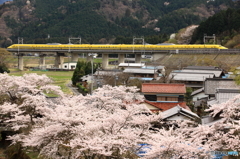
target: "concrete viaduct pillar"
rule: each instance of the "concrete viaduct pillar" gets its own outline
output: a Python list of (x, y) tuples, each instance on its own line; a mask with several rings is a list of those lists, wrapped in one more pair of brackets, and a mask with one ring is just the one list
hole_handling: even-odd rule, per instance
[(44, 68), (45, 66), (45, 55), (40, 55), (39, 58), (40, 56), (39, 62), (39, 66), (40, 68)]
[(118, 54), (118, 63), (124, 63), (125, 59), (125, 54)]
[(102, 54), (102, 67), (103, 69), (107, 69), (108, 67), (109, 54)]
[(135, 54), (135, 63), (141, 63), (141, 54)]
[(77, 62), (78, 60), (78, 53), (71, 53), (71, 61), (73, 62)]
[(61, 68), (63, 63), (64, 63), (64, 56), (61, 54), (57, 53), (57, 54), (55, 58), (55, 67), (57, 68)]
[(24, 66), (23, 61), (23, 55), (19, 55), (18, 58), (18, 69), (22, 71), (23, 69), (23, 64)]

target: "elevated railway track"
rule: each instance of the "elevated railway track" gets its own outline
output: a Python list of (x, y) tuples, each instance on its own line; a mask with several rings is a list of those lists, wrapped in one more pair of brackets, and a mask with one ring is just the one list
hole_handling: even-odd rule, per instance
[(240, 49), (218, 49), (220, 50), (216, 49), (201, 49), (197, 50), (177, 50), (179, 51), (173, 50), (169, 50), (169, 53), (172, 54), (177, 54), (175, 53), (182, 54), (235, 54), (240, 53)]
[[(156, 60), (167, 54), (235, 54), (240, 53), (240, 49), (228, 49), (220, 45), (148, 45), (142, 45), (138, 44), (134, 45), (130, 44), (99, 44), (101, 45), (95, 44), (61, 44), (55, 43), (53, 44), (15, 44), (8, 47), (7, 50), (18, 55), (20, 61), (19, 64), (19, 69), (23, 69), (22, 57), (30, 53), (38, 53), (40, 57), (40, 64), (44, 65), (44, 57), (48, 55), (52, 55), (56, 57), (55, 64), (55, 68), (60, 68), (63, 62), (63, 57), (70, 53), (71, 55), (71, 61), (78, 61), (78, 53), (97, 53), (102, 54), (102, 65), (103, 69), (108, 68), (108, 54), (118, 54), (118, 59), (119, 63), (124, 63), (125, 55), (130, 54), (135, 54), (135, 63), (141, 63), (141, 58), (145, 55), (151, 55), (155, 61)], [(86, 56), (87, 60), (91, 60), (92, 56)]]

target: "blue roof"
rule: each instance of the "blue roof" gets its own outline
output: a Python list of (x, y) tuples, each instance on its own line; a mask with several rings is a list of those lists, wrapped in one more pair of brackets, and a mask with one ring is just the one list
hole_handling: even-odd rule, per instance
[(145, 81), (149, 81), (153, 80), (153, 78), (141, 77), (130, 77), (130, 79), (137, 79)]

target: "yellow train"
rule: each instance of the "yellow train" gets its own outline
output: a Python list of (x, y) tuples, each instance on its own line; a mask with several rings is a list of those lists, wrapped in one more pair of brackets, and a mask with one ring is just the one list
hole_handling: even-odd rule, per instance
[(138, 45), (126, 44), (79, 44), (14, 44), (10, 46), (6, 49), (56, 49), (65, 50), (69, 49), (90, 50), (188, 50), (207, 49), (219, 49), (217, 50), (223, 49), (227, 49), (226, 47), (219, 45), (213, 45), (207, 44), (205, 45), (201, 44), (196, 44), (190, 45), (192, 44), (186, 45), (154, 45), (150, 44), (146, 45), (142, 45), (136, 44)]

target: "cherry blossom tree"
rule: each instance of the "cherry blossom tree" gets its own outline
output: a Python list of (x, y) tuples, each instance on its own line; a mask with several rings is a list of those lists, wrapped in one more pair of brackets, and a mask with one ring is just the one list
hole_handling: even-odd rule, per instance
[(218, 115), (222, 118), (216, 121), (210, 126), (205, 126), (210, 128), (207, 130), (209, 131), (205, 131), (208, 137), (206, 143), (210, 146), (213, 151), (215, 150), (222, 151), (240, 151), (240, 95), (238, 95), (231, 99), (230, 99), (226, 102), (219, 104), (212, 105), (207, 111), (211, 112), (210, 114), (214, 117)]
[(51, 107), (54, 111), (49, 114), (44, 116), (43, 122), (36, 123), (29, 134), (21, 134), (11, 137), (12, 141), (22, 141), (24, 146), (38, 147), (40, 151), (40, 155), (51, 158), (88, 158), (92, 158), (95, 156), (102, 158), (106, 157), (111, 158), (123, 158), (131, 156), (136, 156), (136, 152), (139, 148), (138, 144), (140, 143), (147, 142), (147, 138), (151, 126), (151, 122), (160, 120), (160, 115), (146, 115), (150, 113), (143, 103), (142, 105), (143, 97), (137, 91), (136, 87), (127, 87), (123, 86), (117, 87), (105, 86), (96, 90), (93, 95), (81, 96), (63, 97), (58, 103), (52, 103)]
[(204, 142), (203, 142), (205, 138), (201, 138), (198, 133), (194, 134), (196, 127), (197, 127), (201, 126), (196, 123), (192, 121), (173, 121), (173, 126), (166, 128), (158, 129), (148, 137), (148, 144), (151, 145), (146, 148), (146, 151), (147, 149), (145, 156), (146, 159), (159, 158), (173, 159), (184, 158), (195, 158), (199, 159), (200, 157), (204, 158), (204, 157), (208, 156), (209, 148), (208, 144), (204, 144)]
[[(0, 106), (1, 119), (15, 130), (28, 127), (28, 131), (8, 137), (14, 143), (19, 142), (25, 147), (34, 147), (39, 151), (41, 156), (48, 158), (60, 159), (65, 158), (71, 159), (82, 158), (95, 158), (102, 159), (113, 158), (138, 158), (137, 154), (144, 147), (140, 146), (145, 144), (150, 145), (143, 157), (146, 158), (195, 158), (196, 156), (205, 155), (209, 148), (208, 144), (203, 144), (210, 128), (189, 125), (184, 122), (179, 122), (177, 127), (163, 128), (154, 128), (152, 123), (163, 122), (161, 118), (161, 114), (152, 114), (149, 110), (143, 103), (144, 98), (136, 87), (127, 87), (125, 86), (113, 87), (106, 85), (94, 91), (92, 95), (82, 96), (68, 96), (63, 94), (59, 87), (50, 85), (52, 81), (44, 75), (41, 76), (34, 74), (25, 75), (21, 77), (11, 76), (3, 73), (0, 77), (0, 95), (6, 96), (5, 100)], [(55, 92), (59, 96), (53, 100), (48, 100), (45, 94), (49, 92)], [(206, 130), (201, 133), (201, 128)]]
[[(214, 117), (219, 116), (219, 119), (209, 124), (195, 126), (191, 128), (188, 126), (177, 130), (183, 131), (185, 141), (195, 149), (195, 152), (201, 152), (196, 154), (199, 156), (203, 156), (206, 155), (211, 156), (210, 152), (217, 151), (224, 153), (231, 151), (239, 152), (240, 150), (240, 121), (239, 122), (240, 116), (240, 95), (238, 95), (233, 98), (223, 103), (213, 105), (208, 109), (206, 111), (210, 112), (210, 116)], [(184, 150), (181, 154), (187, 153)], [(186, 145), (185, 148), (189, 150)], [(175, 134), (178, 131), (174, 131)], [(186, 137), (190, 135), (190, 138)], [(189, 140), (192, 143), (188, 143)], [(180, 142), (181, 144), (181, 139)], [(237, 154), (239, 153), (234, 153)]]
[(0, 74), (0, 96), (3, 97), (1, 102), (0, 109), (0, 115), (2, 123), (6, 124), (10, 127), (15, 130), (19, 130), (21, 128), (28, 127), (34, 124), (38, 121), (37, 115), (43, 115), (48, 112), (53, 110), (48, 107), (48, 103), (45, 94), (51, 92), (57, 94), (60, 98), (63, 94), (59, 87), (51, 85), (53, 81), (45, 75), (30, 74), (26, 74), (22, 76), (11, 76), (5, 73), (6, 74)]

